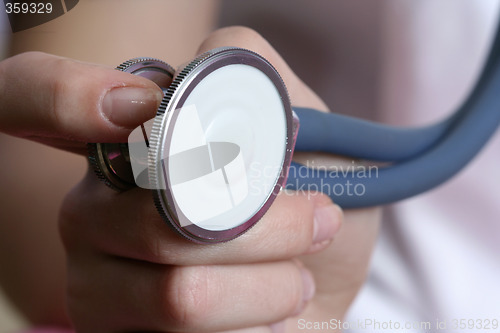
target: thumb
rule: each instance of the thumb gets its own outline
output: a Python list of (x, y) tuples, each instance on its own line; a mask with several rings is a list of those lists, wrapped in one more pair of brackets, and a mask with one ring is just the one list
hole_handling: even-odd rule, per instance
[(38, 52), (29, 52), (12, 57), (0, 62), (0, 132), (37, 141), (68, 150), (85, 152), (85, 142), (126, 142), (128, 134), (136, 127), (155, 116), (156, 110), (163, 96), (161, 89), (154, 83), (144, 78), (102, 66), (84, 63)]

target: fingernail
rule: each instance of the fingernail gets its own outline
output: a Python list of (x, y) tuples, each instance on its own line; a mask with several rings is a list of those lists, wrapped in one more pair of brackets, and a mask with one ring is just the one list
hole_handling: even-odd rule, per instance
[(310, 271), (304, 268), (301, 268), (301, 274), (303, 286), (303, 290), (302, 301), (295, 313), (294, 315), (297, 315), (301, 313), (305, 308), (307, 304), (313, 297), (315, 293), (315, 289), (316, 289), (314, 280), (313, 276)]
[(134, 87), (122, 87), (111, 89), (105, 96), (102, 102), (102, 110), (105, 116), (113, 123), (119, 126), (130, 128), (135, 127), (148, 120), (153, 118), (160, 103), (163, 97), (162, 92), (158, 90)]
[(339, 229), (342, 221), (343, 214), (341, 209), (338, 205), (334, 205), (330, 204), (325, 206), (317, 207), (314, 213), (313, 240), (313, 244), (320, 244), (324, 242), (332, 239)]

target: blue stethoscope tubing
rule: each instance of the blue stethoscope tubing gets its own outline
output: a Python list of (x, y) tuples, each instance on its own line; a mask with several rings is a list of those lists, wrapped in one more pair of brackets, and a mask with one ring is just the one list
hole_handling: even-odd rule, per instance
[(452, 116), (436, 124), (419, 128), (407, 128), (388, 126), (332, 113), (326, 113), (311, 109), (294, 107), (293, 109), (300, 119), (300, 127), (295, 148), (296, 151), (316, 152), (326, 152), (360, 159), (391, 163), (387, 166), (377, 168), (376, 173), (368, 173), (366, 168), (352, 168), (346, 172), (339, 169), (311, 168), (292, 161), (289, 171), (286, 188), (293, 190), (317, 190), (327, 193), (334, 202), (344, 208), (357, 208), (384, 205), (411, 197), (436, 187), (451, 178), (471, 161), (495, 132), (500, 124), (500, 25), (498, 25), (489, 55), (477, 83), (464, 103)]

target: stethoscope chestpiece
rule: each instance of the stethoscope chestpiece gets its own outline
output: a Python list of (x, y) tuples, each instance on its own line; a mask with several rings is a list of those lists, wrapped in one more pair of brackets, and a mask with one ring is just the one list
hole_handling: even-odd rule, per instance
[[(128, 144), (120, 146), (122, 150), (126, 147), (130, 155), (117, 154), (130, 163), (132, 172), (127, 174), (126, 183), (152, 189), (159, 213), (172, 228), (190, 240), (201, 243), (216, 243), (231, 240), (251, 228), (266, 212), (284, 185), (291, 160), (298, 127), (298, 119), (294, 116), (286, 88), (279, 74), (267, 60), (252, 51), (236, 48), (219, 48), (200, 55), (183, 69), (164, 92), (164, 97), (156, 117), (131, 133)], [(104, 178), (118, 175), (109, 171)], [(116, 182), (108, 181), (116, 187)]]
[[(89, 156), (89, 163), (98, 177), (110, 187), (118, 191), (124, 191), (136, 187), (133, 172), (130, 161), (129, 148), (127, 143), (88, 143)], [(118, 66), (117, 70), (147, 78), (154, 82), (165, 92), (172, 82), (175, 71), (170, 65), (160, 60), (152, 58), (136, 58), (127, 61)]]

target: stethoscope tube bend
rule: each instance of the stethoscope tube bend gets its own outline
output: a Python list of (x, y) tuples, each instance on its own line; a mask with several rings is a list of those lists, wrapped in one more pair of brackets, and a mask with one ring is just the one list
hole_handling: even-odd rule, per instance
[[(356, 208), (388, 204), (411, 197), (436, 187), (451, 178), (471, 161), (495, 132), (500, 123), (500, 29), (497, 30), (490, 53), (477, 84), (461, 107), (449, 118), (437, 124), (420, 128), (404, 128), (392, 127), (331, 113), (326, 113), (304, 108), (293, 108), (300, 120), (301, 125), (296, 144), (296, 151), (317, 151), (333, 153), (360, 159), (392, 163), (388, 166), (376, 168), (376, 173), (367, 174), (366, 168), (354, 168), (343, 170), (312, 169), (293, 162), (290, 169), (286, 188), (295, 190), (308, 189), (317, 190), (327, 193), (336, 203), (345, 208)], [(358, 185), (357, 193), (351, 190)]]

